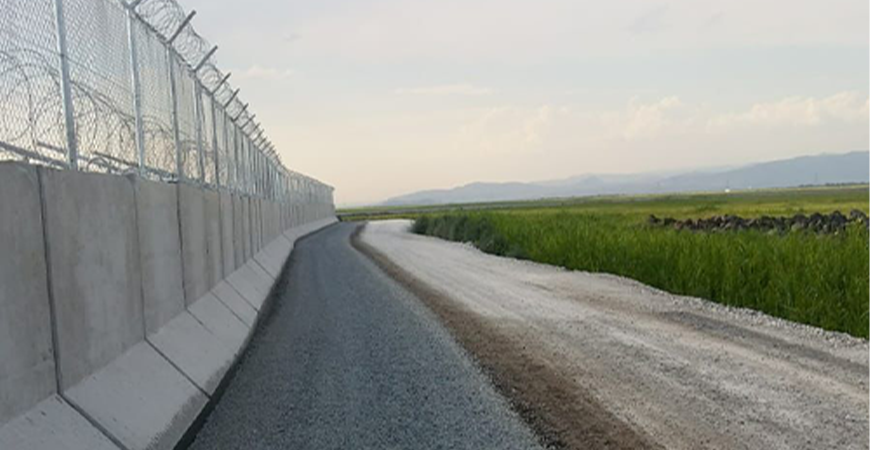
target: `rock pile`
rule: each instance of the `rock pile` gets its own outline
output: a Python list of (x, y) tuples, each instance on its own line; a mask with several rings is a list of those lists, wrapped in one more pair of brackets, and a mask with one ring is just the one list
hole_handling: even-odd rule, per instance
[(733, 215), (715, 216), (708, 218), (680, 220), (672, 218), (659, 218), (651, 214), (648, 219), (649, 224), (655, 226), (671, 227), (678, 230), (706, 231), (756, 230), (782, 233), (792, 231), (803, 231), (819, 233), (837, 233), (844, 230), (851, 223), (859, 223), (865, 227), (870, 228), (870, 222), (867, 215), (861, 210), (852, 210), (848, 217), (837, 211), (828, 215), (817, 213), (808, 216), (800, 214), (790, 217), (775, 217), (765, 216), (749, 219)]

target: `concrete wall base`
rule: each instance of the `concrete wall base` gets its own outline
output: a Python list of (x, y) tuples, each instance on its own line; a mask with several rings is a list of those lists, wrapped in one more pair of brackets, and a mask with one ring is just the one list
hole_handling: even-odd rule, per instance
[(265, 299), (268, 294), (268, 286), (263, 286), (261, 279), (253, 271), (250, 266), (251, 262), (248, 262), (227, 278), (227, 282), (250, 304), (259, 312)]
[(250, 328), (254, 326), (257, 318), (257, 310), (249, 303), (228, 283), (224, 280), (215, 287), (211, 293), (226, 306), (243, 322)]
[(251, 330), (228, 309), (213, 295), (209, 293), (202, 297), (189, 308), (191, 314), (210, 330), (218, 342), (235, 356), (239, 354)]
[(236, 356), (238, 349), (221, 344), (216, 334), (202, 323), (189, 312), (185, 311), (180, 314), (154, 334), (148, 337), (148, 341), (165, 357), (171, 362), (203, 391), (210, 396), (214, 393), (217, 386)]
[(143, 341), (135, 345), (108, 365), (67, 390), (64, 396), (130, 450), (170, 449), (183, 435), (207, 401), (205, 394), (179, 372), (149, 344)]
[(95, 428), (65, 401), (57, 395), (53, 395), (38, 404), (28, 412), (16, 418), (0, 428), (0, 448), (4, 449), (27, 450), (45, 450), (49, 449), (66, 450), (120, 450), (106, 436)]

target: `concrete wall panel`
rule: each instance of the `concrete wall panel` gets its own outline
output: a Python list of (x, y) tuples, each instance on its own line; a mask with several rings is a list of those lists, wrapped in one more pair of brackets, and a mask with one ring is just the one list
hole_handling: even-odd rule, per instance
[(218, 192), (209, 190), (205, 190), (203, 194), (204, 198), (206, 241), (206, 247), (207, 253), (206, 260), (207, 290), (211, 290), (223, 277), (222, 235), (221, 230), (220, 199)]
[(290, 206), (287, 202), (283, 204), (284, 217), (284, 221), (282, 225), (282, 232), (285, 231), (290, 228), (291, 224), (291, 215)]
[(269, 238), (269, 242), (275, 239), (278, 235), (280, 231), (281, 217), (280, 206), (277, 202), (270, 201), (269, 205), (270, 203), (271, 221)]
[(142, 288), (144, 307), (145, 327), (147, 335), (154, 332), (184, 310), (184, 289), (183, 285), (178, 207), (178, 190), (174, 185), (135, 178), (133, 181), (135, 189), (138, 226), (140, 263), (142, 271)]
[(263, 199), (259, 199), (260, 215), (260, 252), (264, 247), (266, 242), (268, 242), (269, 224), (269, 216), (268, 201)]
[(205, 201), (203, 193), (198, 187), (185, 184), (178, 184), (178, 192), (182, 253), (184, 294), (186, 304), (190, 305), (208, 292), (208, 269), (207, 265), (208, 251), (205, 210)]
[(249, 197), (246, 196), (242, 198), (242, 221), (243, 223), (242, 228), (243, 232), (242, 236), (243, 240), (243, 253), (244, 257), (242, 264), (248, 261), (252, 255), (252, 238), (251, 215), (251, 203)]
[(251, 198), (251, 224), (252, 250), (251, 254), (252, 256), (259, 252), (260, 248), (261, 230), (261, 210), (260, 206), (261, 202), (259, 198)]
[(144, 338), (143, 304), (141, 294), (141, 275), (133, 186), (127, 178), (110, 175), (40, 169), (45, 205), (45, 226), (49, 247), (50, 284), (54, 299), (57, 333), (59, 376), (62, 388), (71, 386), (105, 365)]
[(268, 200), (264, 200), (262, 204), (263, 206), (264, 223), (263, 230), (263, 247), (271, 241), (273, 237), (274, 223), (274, 204)]
[(231, 273), (243, 265), (244, 261), (244, 238), (243, 215), (243, 200), (238, 194), (232, 194), (233, 216), (233, 238), (234, 258), (235, 262), (234, 266), (230, 272)]
[(265, 234), (265, 201), (262, 199), (257, 199), (258, 215), (257, 213), (258, 221), (258, 227), (257, 231), (258, 245), (257, 251), (262, 250), (264, 244)]
[(220, 192), (220, 199), (221, 235), (222, 240), (223, 270), (221, 279), (223, 279), (235, 270), (235, 252), (233, 240), (234, 240), (233, 202), (230, 194), (226, 192)]
[(49, 303), (38, 174), (34, 167), (15, 163), (2, 163), (0, 167), (0, 256), (0, 362), (0, 426), (34, 406), (54, 393), (56, 389), (55, 368), (51, 336)]

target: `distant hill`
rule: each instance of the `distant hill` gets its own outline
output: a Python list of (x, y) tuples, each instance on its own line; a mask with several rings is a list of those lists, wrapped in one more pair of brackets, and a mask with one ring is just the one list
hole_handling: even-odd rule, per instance
[(382, 204), (389, 206), (483, 202), (614, 194), (666, 193), (672, 192), (738, 190), (743, 189), (789, 187), (808, 185), (870, 182), (870, 151), (858, 151), (844, 154), (824, 154), (753, 164), (742, 167), (666, 174), (646, 173), (626, 175), (597, 174), (583, 175), (560, 180), (553, 180), (530, 183), (474, 183), (450, 189), (421, 191), (392, 198)]

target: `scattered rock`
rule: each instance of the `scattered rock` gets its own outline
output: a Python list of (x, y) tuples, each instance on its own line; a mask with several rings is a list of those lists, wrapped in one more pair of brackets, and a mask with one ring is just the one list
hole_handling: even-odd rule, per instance
[(799, 213), (791, 217), (777, 217), (765, 216), (747, 219), (733, 215), (715, 216), (707, 218), (680, 220), (672, 218), (659, 218), (654, 215), (650, 215), (647, 221), (649, 225), (669, 227), (679, 230), (704, 231), (714, 232), (718, 231), (755, 230), (765, 231), (771, 234), (790, 232), (813, 232), (823, 234), (838, 234), (843, 231), (851, 224), (856, 223), (870, 230), (870, 221), (867, 214), (859, 210), (852, 210), (847, 217), (839, 211), (835, 211), (828, 215), (813, 212), (809, 217)]

